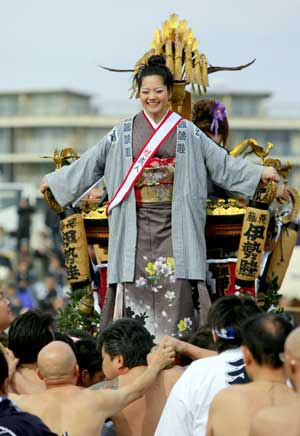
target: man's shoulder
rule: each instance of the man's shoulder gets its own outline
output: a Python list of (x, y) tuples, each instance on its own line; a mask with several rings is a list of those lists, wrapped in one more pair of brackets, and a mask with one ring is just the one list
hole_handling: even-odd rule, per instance
[(11, 404), (15, 404), (22, 409), (26, 404), (33, 404), (31, 403), (35, 401), (36, 398), (39, 402), (40, 400), (40, 394), (36, 393), (38, 394), (9, 394), (9, 400), (13, 403)]
[(120, 386), (120, 379), (121, 378), (117, 377), (111, 380), (105, 380), (101, 382), (95, 384), (89, 387), (89, 390), (94, 391), (108, 389), (118, 389)]
[(258, 412), (255, 416), (255, 418), (260, 419), (262, 423), (263, 422), (273, 421), (276, 420), (280, 421), (282, 420), (286, 420), (288, 416), (299, 416), (299, 413), (300, 403), (298, 398), (287, 405), (274, 406), (265, 408)]
[(16, 406), (8, 399), (1, 400), (0, 415), (0, 426), (7, 429), (20, 434), (35, 436), (42, 435), (54, 435), (42, 421), (36, 416), (30, 413), (21, 410)]
[(287, 406), (277, 406), (265, 408), (257, 413), (252, 421), (250, 434), (254, 436), (263, 436), (267, 434), (280, 435), (287, 430), (287, 425), (291, 426), (293, 430), (291, 434), (295, 435), (299, 435), (299, 429), (300, 425), (299, 418), (299, 409), (300, 405), (299, 400), (294, 400), (296, 401)]
[(184, 372), (184, 368), (180, 366), (177, 365), (173, 367), (160, 372), (158, 379), (158, 381), (162, 381), (165, 385), (174, 385)]
[(214, 403), (218, 403), (218, 404), (230, 402), (235, 401), (241, 402), (240, 401), (244, 396), (245, 392), (247, 392), (247, 385), (239, 384), (235, 384), (237, 385), (228, 386), (221, 389), (216, 395), (214, 399)]
[(180, 375), (184, 372), (184, 368), (182, 366), (176, 365), (168, 369), (166, 369), (162, 371), (161, 372), (162, 375), (167, 376)]

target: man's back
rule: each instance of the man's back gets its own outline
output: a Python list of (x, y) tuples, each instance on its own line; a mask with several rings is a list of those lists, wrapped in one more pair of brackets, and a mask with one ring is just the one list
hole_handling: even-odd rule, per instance
[(67, 433), (73, 436), (98, 436), (106, 419), (112, 416), (132, 402), (141, 397), (154, 382), (162, 369), (174, 362), (175, 353), (171, 346), (159, 346), (149, 355), (148, 365), (143, 374), (136, 378), (132, 383), (117, 390), (107, 389), (96, 392), (75, 385), (79, 375), (79, 371), (75, 355), (70, 346), (64, 342), (58, 341), (52, 341), (41, 350), (38, 355), (38, 374), (44, 380), (47, 387), (46, 391), (38, 394), (24, 395), (20, 396), (12, 395), (19, 406), (43, 419), (51, 429), (60, 435)]
[(44, 382), (38, 377), (36, 370), (36, 364), (27, 364), (25, 365), (20, 365), (17, 369), (15, 373), (11, 382), (11, 387), (15, 393), (20, 394), (31, 394), (40, 393), (46, 390), (46, 386)]
[(300, 405), (299, 399), (286, 406), (272, 407), (266, 408), (257, 413), (252, 421), (250, 429), (249, 436), (264, 436), (268, 435), (277, 436), (281, 436), (285, 434), (289, 436), (300, 436), (300, 421), (299, 417)]
[(170, 394), (155, 434), (157, 436), (164, 436), (167, 434), (174, 436), (184, 436), (198, 434), (204, 434), (206, 426), (209, 407), (214, 396), (223, 388), (229, 385), (247, 381), (247, 377), (245, 372), (242, 353), (239, 347), (219, 354), (219, 355), (198, 360), (192, 363), (175, 385)]
[(98, 436), (106, 417), (101, 410), (101, 401), (95, 397), (95, 394), (90, 390), (71, 385), (67, 385), (51, 388), (44, 392), (39, 394), (25, 395), (18, 396), (12, 395), (13, 399), (20, 408), (39, 417), (48, 425), (51, 430), (60, 435), (66, 432), (73, 436), (80, 436), (85, 435), (94, 436)]
[[(183, 368), (176, 366), (170, 369), (162, 371), (153, 385), (147, 391), (143, 397), (137, 400), (112, 417), (116, 430), (118, 436), (153, 436), (168, 396), (172, 388), (183, 372)], [(125, 386), (132, 383), (137, 377), (145, 371), (146, 367), (140, 366), (131, 369), (127, 374), (119, 376), (119, 387)]]
[(246, 385), (237, 385), (224, 389), (217, 394), (211, 405), (207, 430), (207, 436), (230, 436), (237, 434), (240, 436), (248, 436), (251, 422), (254, 415), (262, 409), (270, 406), (290, 404), (297, 398), (297, 394), (284, 383), (280, 382), (262, 381), (255, 381)]
[(9, 399), (4, 397), (0, 397), (0, 434), (7, 435), (39, 436), (55, 436), (38, 417), (22, 411), (15, 407), (13, 403)]

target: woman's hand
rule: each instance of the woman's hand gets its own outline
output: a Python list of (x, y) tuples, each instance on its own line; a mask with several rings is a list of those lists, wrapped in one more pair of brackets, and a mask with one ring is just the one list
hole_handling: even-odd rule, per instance
[(266, 166), (265, 167), (264, 165), (263, 170), (261, 177), (261, 181), (265, 184), (267, 184), (269, 181), (274, 180), (275, 182), (279, 182), (280, 180), (280, 178), (275, 168)]
[(281, 202), (287, 202), (291, 199), (288, 187), (284, 185), (277, 187), (276, 199)]
[(46, 180), (47, 179), (43, 179), (40, 186), (40, 192), (43, 193), (49, 188), (49, 186)]

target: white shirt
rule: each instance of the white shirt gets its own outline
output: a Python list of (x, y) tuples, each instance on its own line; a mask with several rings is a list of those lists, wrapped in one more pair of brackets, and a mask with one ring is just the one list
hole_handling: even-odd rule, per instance
[(183, 374), (174, 386), (170, 394), (164, 409), (154, 436), (164, 436), (168, 435), (177, 436), (192, 436), (196, 435), (201, 436), (205, 434), (210, 404), (216, 394), (222, 389), (231, 384), (243, 383), (247, 380), (243, 360), (243, 354), (239, 348), (223, 352), (219, 355), (198, 360), (193, 362)]

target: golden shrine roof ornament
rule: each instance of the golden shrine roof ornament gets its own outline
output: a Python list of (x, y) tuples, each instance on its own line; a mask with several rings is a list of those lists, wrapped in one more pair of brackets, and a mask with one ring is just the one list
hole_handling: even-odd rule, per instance
[(201, 94), (203, 89), (205, 93), (208, 85), (208, 75), (206, 55), (198, 51), (198, 40), (194, 37), (192, 29), (188, 27), (186, 19), (179, 20), (177, 15), (173, 13), (168, 20), (164, 21), (162, 25), (162, 29), (155, 30), (153, 39), (150, 50), (144, 54), (142, 58), (135, 64), (134, 71), (136, 74), (140, 67), (147, 63), (149, 57), (156, 54), (165, 56), (166, 64), (172, 73), (175, 81), (183, 81), (191, 85)]
[[(255, 59), (245, 65), (241, 65), (234, 67), (220, 67), (208, 65), (205, 54), (199, 51), (199, 44), (193, 33), (192, 29), (188, 27), (186, 19), (179, 20), (178, 15), (174, 13), (170, 15), (169, 19), (164, 21), (161, 29), (155, 30), (153, 39), (150, 50), (145, 53), (136, 63), (133, 69), (119, 69), (107, 67), (100, 65), (104, 69), (115, 72), (132, 72), (137, 73), (141, 67), (145, 65), (150, 57), (155, 54), (164, 56), (166, 60), (166, 64), (173, 74), (175, 82), (180, 82), (186, 85), (191, 83), (193, 90), (200, 95), (207, 90), (208, 84), (208, 75), (215, 72), (227, 70), (232, 71), (244, 69), (254, 63)], [(134, 83), (133, 88), (132, 96), (138, 97), (137, 87)]]

